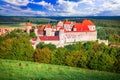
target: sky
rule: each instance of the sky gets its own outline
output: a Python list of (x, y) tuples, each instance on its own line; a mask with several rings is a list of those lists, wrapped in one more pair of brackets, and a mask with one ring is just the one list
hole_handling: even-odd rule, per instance
[(0, 15), (5, 16), (120, 16), (120, 0), (0, 0)]

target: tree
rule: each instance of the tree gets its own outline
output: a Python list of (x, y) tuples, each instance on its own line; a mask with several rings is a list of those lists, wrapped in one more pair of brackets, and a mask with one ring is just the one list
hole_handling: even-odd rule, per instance
[(99, 63), (98, 70), (107, 71), (112, 71), (112, 70), (114, 66), (115, 61), (113, 57), (112, 57), (108, 54), (104, 53), (103, 52), (99, 58), (99, 62), (98, 65)]
[(64, 48), (57, 48), (56, 50), (52, 51), (51, 56), (51, 62), (52, 64), (65, 65), (65, 58), (67, 57), (65, 57), (67, 53), (67, 50)]
[(69, 51), (78, 50), (83, 49), (83, 46), (81, 42), (76, 42), (76, 43), (69, 45), (65, 46), (65, 48)]
[(33, 32), (30, 33), (30, 38), (37, 38), (36, 34)]
[(84, 47), (87, 51), (91, 51), (92, 49), (92, 42), (86, 42), (85, 44), (84, 42)]
[(54, 50), (56, 50), (56, 46), (53, 44), (46, 44), (45, 47), (46, 47), (53, 51)]
[(72, 51), (67, 54), (65, 60), (66, 65), (71, 66), (79, 67), (83, 67), (86, 68), (87, 66), (87, 55), (84, 51), (80, 50), (81, 51)]
[(116, 34), (112, 34), (111, 36), (110, 34), (110, 40), (111, 44), (119, 44), (120, 42), (120, 36)]
[(50, 63), (50, 58), (51, 60), (50, 56), (51, 58), (50, 54), (51, 56), (51, 51), (47, 48), (44, 48), (40, 49), (36, 49), (35, 53), (34, 54), (34, 60), (35, 62), (44, 63)]
[(90, 69), (92, 69), (104, 71), (112, 71), (113, 66), (115, 62), (114, 58), (112, 57), (107, 53), (107, 54), (100, 51), (96, 53), (92, 53), (91, 52), (90, 57), (88, 64), (89, 63), (88, 65)]
[(32, 56), (33, 57), (34, 50), (30, 43), (29, 39), (30, 39), (27, 34), (20, 31), (21, 32), (15, 31), (12, 32), (5, 36), (5, 40), (1, 42), (0, 49), (0, 58), (6, 59), (10, 59), (23, 60), (28, 60), (32, 61), (33, 60)]
[(114, 58), (115, 61), (113, 71), (116, 72), (120, 73), (120, 48), (118, 47), (112, 47), (109, 52), (109, 55)]
[(50, 49), (51, 50), (55, 50), (56, 48), (57, 47), (53, 44), (45, 44), (42, 42), (41, 42), (37, 45), (37, 49), (40, 49), (45, 48), (45, 47)]
[(42, 42), (41, 42), (37, 45), (37, 49), (41, 49), (45, 47), (45, 44)]
[(94, 53), (89, 53), (88, 57), (89, 55), (88, 59), (89, 57), (88, 62), (88, 67), (91, 69), (99, 70), (98, 67), (99, 63), (98, 65), (99, 61), (98, 63), (99, 59), (100, 54), (101, 56), (101, 52), (97, 53), (99, 52), (96, 53), (92, 52)]
[(115, 58), (117, 59), (114, 65), (115, 72), (120, 73), (120, 55)]

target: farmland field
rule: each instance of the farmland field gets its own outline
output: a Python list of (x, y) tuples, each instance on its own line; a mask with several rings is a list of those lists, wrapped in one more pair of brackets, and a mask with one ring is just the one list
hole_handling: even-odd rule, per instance
[(107, 72), (98, 71), (85, 69), (72, 67), (64, 66), (55, 65), (47, 64), (37, 63), (26, 61), (9, 60), (0, 59), (0, 80), (9, 80), (7, 79), (12, 80), (120, 80), (120, 74)]
[(7, 28), (17, 28), (26, 27), (25, 23), (2, 23), (1, 25), (0, 23), (0, 27)]

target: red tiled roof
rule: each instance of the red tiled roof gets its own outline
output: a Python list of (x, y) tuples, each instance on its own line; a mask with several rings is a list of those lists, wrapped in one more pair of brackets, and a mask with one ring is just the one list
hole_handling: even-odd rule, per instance
[(80, 31), (82, 27), (82, 24), (80, 23), (76, 23), (74, 26), (75, 29), (76, 27), (77, 31)]
[(77, 31), (90, 31), (88, 27), (88, 25), (96, 26), (91, 22), (93, 21), (88, 20), (84, 20), (81, 25), (81, 23), (76, 23), (74, 26), (75, 29), (76, 27)]
[(64, 22), (64, 24), (70, 24), (70, 22), (66, 19)]
[(78, 29), (75, 31), (89, 31), (88, 25), (85, 25), (80, 23), (76, 23), (74, 26), (74, 28)]
[(41, 40), (45, 41), (50, 40), (59, 40), (59, 37), (57, 36), (41, 36), (39, 37), (40, 39)]
[(55, 30), (52, 30), (52, 32), (55, 32)]
[(64, 30), (64, 28), (62, 27), (58, 28), (61, 30)]
[(88, 27), (88, 25), (82, 24), (82, 30), (85, 31), (90, 31)]
[(37, 40), (37, 38), (33, 38), (30, 40), (35, 41)]
[(83, 20), (82, 24), (87, 25), (93, 25), (94, 26), (93, 22), (90, 20), (86, 20), (88, 19), (84, 20)]
[(43, 31), (45, 29), (45, 25), (42, 25), (40, 29), (40, 31)]
[(110, 47), (120, 47), (120, 44), (116, 45), (117, 44), (111, 44)]
[(57, 29), (57, 26), (54, 26), (53, 29)]
[(71, 23), (74, 25), (77, 23), (75, 22)]
[(32, 25), (29, 21), (28, 23), (27, 21), (26, 26), (32, 26)]
[(49, 24), (48, 22), (47, 28), (51, 28), (50, 22)]
[(72, 33), (79, 32), (95, 32), (93, 31), (65, 31), (65, 33), (69, 33), (74, 32)]

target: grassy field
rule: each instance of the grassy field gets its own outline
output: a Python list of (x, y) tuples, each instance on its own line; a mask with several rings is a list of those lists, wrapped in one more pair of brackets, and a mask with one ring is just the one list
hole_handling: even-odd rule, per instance
[(120, 74), (105, 72), (97, 71), (93, 70), (89, 70), (80, 68), (71, 67), (55, 65), (46, 64), (42, 64), (31, 62), (24, 61), (10, 60), (6, 60), (0, 59), (0, 80), (120, 80)]
[(26, 26), (25, 23), (19, 23), (9, 24), (5, 23), (7, 24), (3, 23), (5, 24), (0, 24), (0, 27), (8, 28), (9, 27), (15, 28), (18, 27), (25, 27)]

